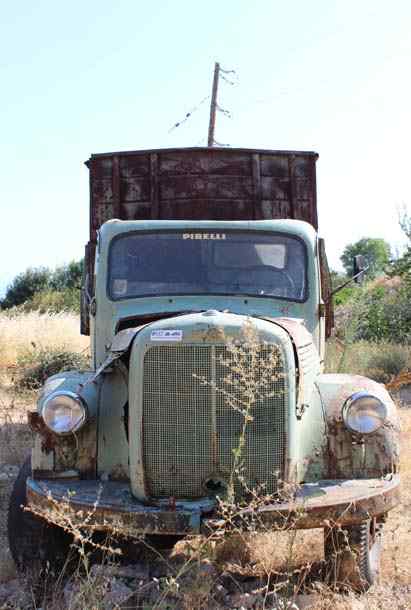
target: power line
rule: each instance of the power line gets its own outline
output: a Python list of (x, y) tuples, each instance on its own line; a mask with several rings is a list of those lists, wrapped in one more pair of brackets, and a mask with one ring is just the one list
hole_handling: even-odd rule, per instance
[[(238, 76), (235, 70), (226, 70), (220, 67), (220, 65), (217, 61), (215, 64), (214, 73), (212, 93), (206, 96), (195, 106), (190, 109), (185, 115), (183, 119), (172, 125), (168, 131), (169, 134), (187, 122), (191, 117), (205, 102), (211, 98), (210, 109), (210, 118), (207, 142), (209, 147), (214, 145), (221, 146), (230, 146), (227, 144), (219, 144), (214, 138), (215, 123), (217, 111), (231, 119), (232, 117), (231, 111), (223, 108), (217, 103), (218, 82), (220, 76), (228, 85), (235, 86), (239, 84)], [(230, 78), (229, 78), (224, 75), (230, 75)]]
[(225, 109), (224, 109), (217, 104), (216, 109), (224, 115), (231, 119), (232, 117), (231, 112)]
[[(239, 80), (237, 72), (234, 70), (225, 70), (220, 67), (220, 74), (222, 79), (226, 82), (232, 86), (236, 86), (239, 84)], [(228, 74), (233, 75), (232, 79), (227, 78), (227, 76), (223, 76)]]
[(186, 114), (184, 118), (180, 121), (175, 123), (168, 131), (168, 133), (170, 133), (175, 129), (179, 127), (185, 123), (192, 115), (195, 112), (210, 98), (210, 95), (205, 96), (200, 102), (189, 111)]
[(213, 140), (213, 144), (219, 147), (228, 147), (232, 146), (230, 144), (217, 142), (216, 140)]

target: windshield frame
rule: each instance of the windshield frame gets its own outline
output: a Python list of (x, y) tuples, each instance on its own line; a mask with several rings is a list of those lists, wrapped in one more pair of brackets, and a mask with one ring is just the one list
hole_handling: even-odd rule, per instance
[[(148, 229), (123, 232), (116, 235), (110, 241), (107, 259), (106, 288), (106, 295), (111, 302), (116, 302), (139, 299), (152, 298), (156, 297), (160, 298), (169, 297), (189, 297), (214, 296), (219, 297), (223, 296), (243, 298), (243, 297), (261, 299), (292, 302), (301, 304), (306, 303), (310, 296), (310, 290), (308, 278), (308, 273), (309, 265), (307, 244), (301, 236), (289, 232), (261, 230), (255, 229), (249, 230), (244, 228), (200, 227), (182, 227), (180, 228)], [(300, 242), (303, 248), (305, 261), (304, 260), (305, 284), (304, 298), (298, 299), (288, 297), (244, 292), (240, 293), (236, 292), (192, 292), (150, 293), (139, 295), (113, 296), (110, 289), (110, 274), (113, 244), (126, 236), (151, 234), (158, 235), (159, 233), (174, 234), (181, 234), (182, 232), (199, 233), (207, 233), (214, 232), (263, 235), (272, 236), (287, 237)]]

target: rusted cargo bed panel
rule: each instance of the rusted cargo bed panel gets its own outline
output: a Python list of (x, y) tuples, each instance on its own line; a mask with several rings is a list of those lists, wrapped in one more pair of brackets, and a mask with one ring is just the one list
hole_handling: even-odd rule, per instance
[(249, 220), (254, 219), (293, 218), (308, 221), (317, 229), (316, 184), (315, 163), (318, 155), (313, 152), (204, 148), (181, 148), (123, 152), (92, 155), (86, 163), (90, 171), (90, 241), (95, 242), (96, 232), (104, 221), (114, 218), (127, 220), (150, 219)]

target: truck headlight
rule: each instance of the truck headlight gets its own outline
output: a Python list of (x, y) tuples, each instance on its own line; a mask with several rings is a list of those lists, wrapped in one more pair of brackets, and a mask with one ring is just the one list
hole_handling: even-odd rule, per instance
[(387, 410), (385, 404), (378, 398), (365, 391), (361, 391), (354, 394), (347, 399), (343, 406), (342, 414), (344, 423), (350, 431), (360, 434), (369, 434), (375, 432), (385, 423), (387, 416)]
[(42, 416), (45, 423), (52, 432), (63, 435), (76, 432), (83, 426), (87, 418), (87, 409), (84, 400), (78, 395), (69, 391), (53, 392), (45, 401), (42, 411)]

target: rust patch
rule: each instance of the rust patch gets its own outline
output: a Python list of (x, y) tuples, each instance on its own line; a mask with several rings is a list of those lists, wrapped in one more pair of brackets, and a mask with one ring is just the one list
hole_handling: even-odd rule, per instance
[[(354, 375), (335, 375), (327, 374), (319, 377), (320, 381), (317, 386), (325, 406), (328, 432), (328, 446), (323, 458), (328, 467), (327, 476), (338, 478), (353, 478), (381, 477), (396, 471), (399, 460), (399, 430), (397, 414), (391, 399), (383, 386), (367, 378)], [(356, 435), (349, 431), (344, 424), (342, 416), (342, 407), (346, 399), (355, 392), (361, 390), (366, 390), (371, 394), (379, 398), (386, 404), (388, 411), (388, 418), (386, 424), (373, 434), (365, 435)]]
[(225, 342), (226, 338), (223, 328), (211, 326), (207, 328), (194, 330), (191, 334), (191, 340), (198, 342), (209, 342), (213, 343), (218, 342)]
[(57, 472), (49, 470), (34, 470), (31, 477), (35, 480), (44, 480), (42, 479), (51, 480), (63, 480), (68, 483), (71, 481), (77, 481), (79, 478), (79, 474), (76, 470), (72, 470), (64, 472)]
[[(128, 483), (110, 482), (101, 485), (99, 481), (73, 481), (69, 483), (60, 481), (35, 481), (28, 479), (28, 505), (48, 509), (52, 502), (67, 502), (68, 490), (72, 491), (69, 504), (74, 516), (81, 510), (89, 512), (88, 522), (97, 529), (110, 530), (112, 525), (127, 536), (139, 535), (143, 533), (198, 533), (203, 520), (203, 529), (218, 527), (218, 516), (212, 512), (214, 506), (202, 507), (201, 503), (176, 503), (171, 498), (167, 507), (159, 508), (138, 503), (132, 495)], [(262, 507), (257, 511), (253, 508), (239, 511), (236, 520), (240, 526), (246, 527), (251, 522), (260, 524), (263, 529), (268, 526), (282, 527), (287, 526), (298, 529), (324, 527), (331, 523), (345, 525), (360, 523), (366, 519), (383, 516), (399, 503), (399, 476), (394, 476), (389, 479), (369, 479), (365, 481), (349, 480), (325, 480), (318, 483), (298, 486), (285, 501)]]
[(76, 467), (80, 471), (82, 479), (92, 479), (96, 477), (97, 461), (97, 449), (96, 426), (90, 423), (90, 424), (80, 431), (76, 440)]
[(95, 243), (97, 231), (104, 221), (114, 218), (125, 220), (163, 219), (212, 220), (254, 220), (268, 218), (294, 218), (310, 222), (317, 230), (316, 177), (315, 165), (318, 154), (308, 152), (237, 149), (199, 148), (183, 148), (120, 152), (94, 155), (86, 164), (90, 171), (90, 241)]
[(48, 454), (55, 448), (57, 439), (55, 435), (48, 429), (44, 422), (43, 418), (36, 412), (29, 412), (27, 416), (28, 418), (28, 424), (31, 430), (35, 433), (39, 434), (42, 438), (42, 443), (41, 448), (44, 453)]
[[(84, 513), (87, 514), (87, 525), (93, 530), (114, 531), (128, 537), (138, 537), (146, 533), (165, 534), (186, 534), (199, 533), (200, 525), (200, 515), (203, 509), (201, 503), (195, 504), (191, 503), (187, 509), (176, 502), (175, 511), (169, 507), (160, 508), (145, 506), (135, 500), (127, 483), (109, 482), (102, 484), (98, 481), (75, 481), (67, 482), (50, 480), (44, 481), (35, 481), (30, 478), (28, 482), (27, 495), (29, 505), (37, 508), (47, 514), (55, 502), (65, 504), (65, 508), (76, 523), (81, 519), (81, 524), (84, 525)], [(212, 508), (208, 504), (208, 511)]]
[(55, 467), (57, 471), (63, 471), (77, 469), (81, 474), (82, 478), (94, 478), (96, 471), (96, 431), (95, 426), (88, 426), (77, 435), (63, 436), (58, 436), (52, 433), (46, 426), (42, 417), (36, 412), (28, 412), (28, 425), (33, 432), (40, 435), (42, 439), (41, 450), (47, 454), (54, 450), (55, 452)]
[(77, 455), (77, 448), (75, 440), (75, 437), (71, 436), (65, 437), (60, 437), (55, 445), (55, 468), (58, 472), (60, 470), (62, 471), (74, 469), (76, 465)]
[(115, 481), (129, 481), (130, 477), (123, 464), (119, 463), (113, 467), (110, 473), (110, 480)]
[(297, 350), (312, 344), (313, 340), (311, 334), (305, 326), (305, 325), (298, 321), (292, 318), (282, 317), (277, 318), (263, 318), (275, 324), (276, 324), (282, 328), (290, 335)]

